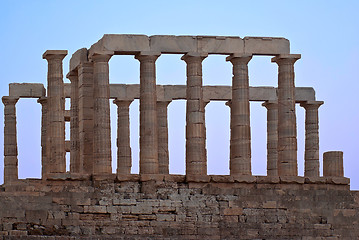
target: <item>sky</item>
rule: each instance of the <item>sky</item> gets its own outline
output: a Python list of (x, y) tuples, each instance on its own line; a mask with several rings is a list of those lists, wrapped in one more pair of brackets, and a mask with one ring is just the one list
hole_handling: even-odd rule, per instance
[[(302, 58), (295, 64), (295, 79), (297, 87), (314, 87), (317, 100), (326, 102), (319, 108), (320, 134), (320, 165), (322, 174), (322, 153), (328, 151), (344, 151), (344, 174), (351, 179), (351, 190), (359, 190), (359, 108), (355, 99), (358, 94), (359, 82), (359, 14), (359, 1), (351, 0), (343, 1), (317, 0), (287, 1), (283, 0), (259, 1), (214, 1), (208, 0), (154, 1), (71, 1), (67, 0), (39, 1), (24, 1), (1, 0), (0, 5), (0, 44), (1, 48), (0, 69), (0, 96), (8, 96), (8, 83), (42, 83), (46, 88), (47, 61), (42, 59), (42, 54), (49, 49), (65, 49), (70, 53), (64, 60), (64, 77), (68, 72), (68, 67), (71, 56), (78, 48), (88, 48), (106, 34), (184, 35), (247, 36), (282, 37), (290, 40), (291, 53), (301, 54)], [(19, 178), (41, 178), (41, 155), (40, 142), (41, 108), (35, 99), (20, 99), (17, 105), (17, 120), (19, 172)], [(207, 148), (208, 154), (208, 174), (229, 174), (229, 108), (222, 102), (211, 102), (206, 108)], [(170, 166), (170, 174), (185, 174), (185, 101), (173, 101), (168, 107)], [(258, 102), (251, 102), (252, 175), (266, 175), (266, 109)], [(156, 64), (157, 84), (186, 84), (185, 63), (180, 60), (181, 55), (161, 55)], [(231, 85), (232, 69), (231, 64), (225, 61), (226, 56), (212, 55), (203, 61), (203, 85)], [(277, 65), (270, 62), (271, 56), (254, 56), (248, 65), (250, 86), (277, 86)], [(131, 56), (113, 56), (110, 61), (110, 83), (139, 83), (139, 62)], [(139, 120), (138, 101), (133, 101), (130, 110), (131, 132), (131, 143), (133, 159), (132, 173), (138, 173), (138, 151)], [(304, 131), (305, 111), (297, 104), (298, 166), (298, 174), (304, 176)], [(116, 106), (111, 103), (113, 172), (116, 168)], [(0, 184), (3, 183), (3, 158), (0, 158)], [(0, 130), (0, 152), (3, 152), (3, 132)], [(3, 116), (4, 107), (1, 103), (0, 116)], [(0, 126), (3, 126), (3, 117), (0, 117)], [(69, 100), (65, 106), (69, 109)]]

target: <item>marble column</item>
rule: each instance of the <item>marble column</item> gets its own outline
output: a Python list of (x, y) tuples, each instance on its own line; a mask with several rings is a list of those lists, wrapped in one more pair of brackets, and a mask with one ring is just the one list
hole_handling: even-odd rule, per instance
[(47, 93), (48, 103), (48, 121), (47, 142), (49, 145), (48, 159), (49, 167), (49, 173), (66, 173), (65, 142), (65, 123), (64, 118), (65, 104), (62, 61), (67, 54), (67, 50), (47, 50), (42, 57), (48, 61), (48, 68), (47, 83), (48, 89)]
[(79, 99), (78, 73), (79, 72), (75, 71), (70, 73), (69, 73), (67, 77), (71, 82), (71, 97), (70, 120), (70, 172), (75, 173), (80, 173), (82, 168), (80, 160), (79, 143), (79, 117), (78, 119), (79, 109), (78, 107)]
[(300, 58), (300, 54), (283, 54), (272, 58), (272, 62), (276, 62), (278, 65), (278, 87), (277, 91), (278, 97), (278, 172), (279, 176), (298, 176), (297, 155), (297, 128), (296, 123), (295, 100), (294, 63)]
[(304, 107), (306, 111), (305, 116), (305, 158), (304, 156), (305, 164), (305, 168), (304, 175), (311, 177), (319, 177), (319, 125), (318, 110), (320, 106), (325, 102), (322, 101), (309, 101), (305, 102), (301, 102), (300, 106)]
[(251, 175), (251, 141), (250, 118), (249, 86), (248, 63), (252, 59), (252, 55), (236, 54), (235, 53), (225, 59), (233, 64), (232, 92), (231, 109), (231, 129), (230, 152), (230, 175)]
[(47, 133), (48, 123), (47, 118), (48, 106), (48, 102), (46, 97), (42, 97), (37, 100), (37, 102), (41, 104), (42, 108), (41, 127), (41, 143), (42, 171), (42, 178), (45, 179), (47, 175), (49, 170), (48, 156), (48, 152)]
[(78, 114), (79, 128), (79, 152), (80, 172), (87, 174), (94, 174), (94, 150), (93, 146), (94, 132), (94, 87), (93, 70), (94, 70), (92, 62), (83, 62), (78, 67), (78, 75), (79, 95), (78, 106), (79, 110)]
[(209, 55), (201, 53), (186, 53), (181, 59), (187, 63), (186, 72), (187, 72), (186, 105), (186, 175), (191, 175), (193, 176), (198, 175), (203, 176), (207, 175), (206, 143), (205, 112), (205, 105), (203, 99), (202, 72), (202, 61)]
[(90, 57), (94, 64), (94, 70), (93, 74), (94, 80), (94, 133), (93, 137), (94, 157), (94, 174), (112, 174), (111, 157), (111, 138), (110, 115), (110, 105), (109, 101), (110, 97), (109, 72), (109, 65), (108, 63), (113, 53), (95, 53)]
[(278, 105), (277, 101), (267, 101), (262, 104), (262, 106), (266, 107), (267, 111), (267, 176), (278, 176), (278, 169), (277, 165), (278, 159), (278, 153), (277, 149), (278, 141), (278, 130), (277, 132), (278, 124)]
[(117, 106), (117, 112), (118, 116), (117, 121), (117, 174), (122, 174), (124, 175), (131, 174), (132, 160), (131, 154), (130, 139), (130, 126), (129, 111), (129, 107), (133, 100), (119, 100), (117, 99), (113, 101)]
[(156, 85), (156, 67), (155, 63), (160, 54), (159, 52), (142, 52), (135, 56), (135, 58), (140, 61), (140, 174), (159, 174), (158, 149), (158, 132), (157, 111), (157, 107), (156, 100), (157, 102)]
[(159, 169), (159, 173), (162, 174), (169, 174), (169, 159), (168, 138), (168, 123), (167, 110), (168, 106), (171, 101), (158, 101), (157, 104), (157, 109), (158, 131), (158, 153)]
[(13, 97), (5, 96), (1, 98), (4, 105), (4, 184), (10, 184), (18, 180), (18, 161), (17, 154), (18, 156), (17, 142), (16, 119), (16, 109), (15, 105), (19, 99), (18, 97)]

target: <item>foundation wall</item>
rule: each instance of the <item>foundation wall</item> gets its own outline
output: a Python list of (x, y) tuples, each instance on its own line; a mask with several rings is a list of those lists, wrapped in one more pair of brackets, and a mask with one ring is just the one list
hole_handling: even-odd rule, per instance
[(133, 175), (125, 181), (68, 181), (23, 180), (20, 184), (1, 188), (0, 197), (0, 239), (162, 239), (357, 239), (359, 235), (359, 192), (350, 190), (347, 184), (333, 183), (333, 180), (321, 178), (311, 184), (308, 179), (300, 178), (284, 179), (265, 177), (257, 177), (251, 180), (234, 180), (227, 176), (211, 176), (209, 182), (187, 182), (184, 176), (167, 175), (164, 179), (150, 180), (143, 176)]

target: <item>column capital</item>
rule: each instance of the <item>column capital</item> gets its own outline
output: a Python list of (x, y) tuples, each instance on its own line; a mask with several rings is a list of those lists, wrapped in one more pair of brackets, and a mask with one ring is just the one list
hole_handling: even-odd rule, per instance
[(173, 101), (171, 100), (165, 100), (161, 101), (157, 101), (157, 104), (162, 104), (166, 106), (167, 106)]
[(117, 99), (113, 100), (113, 103), (117, 105), (118, 107), (122, 106), (120, 107), (129, 107), (130, 105), (133, 101), (133, 98), (132, 100), (128, 99), (129, 100), (123, 100), (115, 98)]
[(247, 63), (252, 59), (252, 55), (248, 54), (236, 53), (234, 53), (230, 55), (231, 56), (226, 57), (226, 61), (230, 61), (232, 64), (237, 63), (249, 64)]
[(112, 51), (103, 51), (99, 52), (93, 52), (89, 57), (89, 59), (93, 62), (108, 62), (110, 59), (114, 54), (114, 52)]
[(161, 54), (161, 52), (153, 51), (143, 51), (139, 52), (139, 53), (135, 55), (135, 59), (139, 60), (140, 61), (156, 61)]
[(233, 101), (229, 100), (225, 102), (225, 105), (229, 107), (230, 109), (232, 105), (232, 102)]
[(271, 62), (276, 62), (278, 64), (294, 64), (297, 60), (301, 58), (301, 54), (281, 54), (277, 56), (276, 56), (271, 59)]
[(183, 60), (187, 63), (192, 62), (202, 62), (208, 55), (208, 53), (198, 52), (189, 52), (185, 54), (181, 57), (181, 60)]
[(262, 103), (262, 106), (266, 107), (267, 109), (271, 109), (279, 107), (278, 106), (278, 101), (271, 100), (267, 100), (269, 101), (264, 101), (266, 102)]
[(19, 99), (19, 97), (7, 96), (3, 96), (2, 99), (2, 101), (5, 106), (10, 105), (15, 105)]
[(72, 82), (74, 80), (78, 79), (78, 73), (77, 69), (71, 71), (66, 75), (66, 79), (67, 78)]
[(42, 105), (47, 103), (47, 99), (49, 98), (45, 97), (41, 97), (39, 98), (38, 98), (37, 102), (41, 104)]
[(68, 51), (66, 50), (46, 50), (44, 54), (42, 55), (43, 59), (45, 59), (49, 61), (50, 60), (63, 60), (68, 53)]
[(306, 109), (318, 109), (323, 103), (324, 105), (324, 101), (305, 101), (307, 102), (302, 102), (301, 101), (300, 106)]

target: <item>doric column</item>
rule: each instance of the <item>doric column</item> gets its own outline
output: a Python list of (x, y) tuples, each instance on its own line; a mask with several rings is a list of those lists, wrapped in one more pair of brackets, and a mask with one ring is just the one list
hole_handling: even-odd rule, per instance
[(47, 159), (48, 153), (47, 130), (48, 125), (47, 116), (47, 111), (48, 105), (47, 107), (48, 102), (46, 97), (42, 97), (37, 100), (37, 102), (41, 104), (42, 108), (41, 128), (41, 146), (42, 166), (42, 178), (45, 179), (47, 174), (48, 174), (49, 168), (48, 157)]
[(277, 132), (278, 124), (278, 105), (277, 101), (266, 101), (261, 105), (267, 108), (267, 175), (270, 176), (278, 176), (278, 170), (277, 166), (278, 158), (278, 152), (277, 148), (278, 140), (278, 130)]
[(94, 150), (94, 174), (112, 174), (111, 161), (111, 139), (110, 116), (110, 106), (109, 101), (110, 97), (109, 76), (109, 66), (108, 62), (112, 56), (113, 53), (95, 53), (90, 57), (94, 64), (94, 71), (93, 73), (94, 81), (94, 140), (93, 144)]
[(294, 63), (300, 58), (300, 54), (288, 54), (286, 55), (282, 55), (272, 58), (272, 62), (276, 62), (279, 66), (278, 75), (278, 88), (277, 92), (278, 96), (278, 172), (279, 176), (297, 176), (298, 172), (297, 161), (297, 142), (296, 123), (295, 100)]
[(328, 151), (330, 152), (325, 152), (323, 155), (323, 176), (326, 177), (344, 177), (343, 158), (343, 152), (341, 151)]
[(18, 161), (17, 154), (18, 156), (17, 143), (16, 119), (16, 109), (15, 105), (19, 99), (18, 97), (13, 97), (5, 96), (1, 98), (4, 105), (4, 184), (10, 184), (18, 180)]
[(159, 174), (158, 149), (157, 107), (156, 103), (157, 99), (156, 90), (156, 67), (155, 63), (160, 54), (159, 52), (142, 52), (134, 57), (140, 61), (140, 174)]
[(80, 172), (88, 174), (94, 174), (94, 151), (93, 147), (94, 131), (94, 90), (93, 67), (93, 62), (86, 62), (82, 63), (78, 66), (79, 94), (79, 99), (78, 104), (79, 110), (78, 114), (79, 128), (79, 156), (80, 168), (81, 166)]
[(118, 116), (117, 121), (117, 174), (122, 174), (126, 175), (131, 173), (132, 161), (131, 155), (130, 138), (130, 128), (129, 111), (129, 107), (133, 100), (119, 100), (117, 99), (113, 101), (117, 106), (117, 112)]
[(47, 141), (49, 145), (49, 153), (48, 157), (49, 169), (48, 173), (62, 173), (66, 172), (65, 143), (65, 124), (64, 117), (65, 105), (62, 60), (67, 54), (67, 50), (47, 50), (42, 57), (48, 61), (48, 68), (47, 83), (48, 89), (47, 93), (48, 103), (48, 118)]
[(202, 61), (209, 55), (198, 53), (186, 53), (181, 59), (187, 63), (187, 71), (186, 108), (186, 175), (207, 175), (206, 143), (206, 139), (205, 134), (206, 130), (205, 125), (205, 114), (203, 97), (202, 76)]
[(300, 104), (301, 106), (305, 108), (306, 112), (305, 117), (305, 158), (304, 156), (305, 162), (305, 167), (304, 176), (319, 177), (319, 129), (318, 110), (320, 106), (325, 102), (321, 101), (308, 101)]
[(162, 174), (169, 174), (169, 159), (168, 138), (168, 127), (167, 108), (168, 106), (171, 101), (158, 101), (157, 104), (157, 108), (158, 130), (158, 153), (159, 169), (159, 173)]
[(78, 73), (77, 71), (72, 72), (74, 73), (69, 73), (67, 77), (71, 82), (71, 97), (70, 120), (70, 172), (75, 173), (80, 173), (82, 168), (80, 160), (79, 143), (79, 117), (78, 119), (79, 109), (78, 107), (79, 99)]
[(231, 109), (231, 129), (230, 152), (230, 175), (251, 175), (251, 143), (250, 120), (249, 86), (248, 67), (248, 62), (252, 59), (252, 55), (234, 54), (225, 59), (233, 64), (232, 92)]

